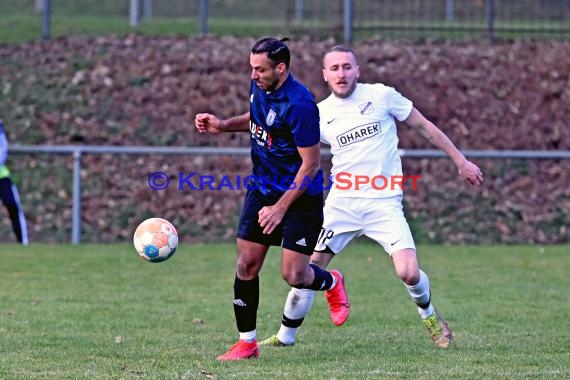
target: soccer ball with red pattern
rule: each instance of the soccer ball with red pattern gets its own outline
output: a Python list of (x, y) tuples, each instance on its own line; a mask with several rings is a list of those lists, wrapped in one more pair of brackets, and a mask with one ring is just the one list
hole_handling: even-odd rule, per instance
[(170, 258), (175, 252), (178, 245), (178, 235), (174, 226), (167, 220), (160, 218), (151, 218), (142, 222), (137, 228), (134, 234), (133, 241), (135, 249), (141, 258), (150, 262), (161, 262)]

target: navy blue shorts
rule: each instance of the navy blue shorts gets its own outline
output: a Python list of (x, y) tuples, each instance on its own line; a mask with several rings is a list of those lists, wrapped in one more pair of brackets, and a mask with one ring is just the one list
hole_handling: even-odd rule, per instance
[(258, 221), (259, 217), (258, 212), (265, 206), (273, 205), (276, 201), (270, 201), (255, 189), (247, 191), (241, 213), (237, 234), (238, 238), (268, 246), (278, 246), (304, 254), (308, 255), (312, 254), (322, 227), (323, 219), (323, 198), (322, 194), (315, 196), (301, 195), (291, 206), (284, 216), (281, 222), (271, 234), (263, 234), (263, 230)]

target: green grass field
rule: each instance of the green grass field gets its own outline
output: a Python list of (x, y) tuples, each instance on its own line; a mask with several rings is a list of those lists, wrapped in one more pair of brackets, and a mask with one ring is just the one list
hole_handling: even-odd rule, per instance
[[(421, 246), (418, 251), (422, 266), (431, 278), (433, 300), (456, 334), (454, 345), (448, 350), (437, 349), (432, 343), (401, 283), (396, 279), (389, 259), (377, 246), (360, 242), (351, 246), (333, 264), (344, 271), (353, 306), (350, 320), (340, 328), (330, 323), (325, 298), (319, 294), (293, 348), (262, 348), (260, 360), (218, 364), (214, 358), (237, 339), (232, 304), (235, 250), (233, 245), (181, 245), (172, 260), (153, 265), (139, 259), (130, 244), (106, 245), (32, 245), (27, 247), (6, 244), (0, 245), (0, 379), (130, 379), (250, 378), (255, 379), (412, 378), (416, 379), (487, 378), (570, 378), (568, 246), (502, 246), (479, 247)], [(287, 288), (279, 273), (279, 251), (274, 249), (269, 256), (261, 276), (262, 290), (257, 329), (261, 339), (277, 331)]]
[[(176, 36), (194, 36), (199, 35), (199, 21), (191, 18), (159, 19), (144, 22), (137, 28), (130, 28), (127, 18), (112, 17), (78, 16), (73, 17), (53, 16), (50, 37), (55, 38), (65, 36), (107, 36), (112, 35), (123, 36), (133, 33), (144, 35), (169, 37)], [(0, 43), (19, 43), (41, 40), (40, 16), (20, 15), (0, 15)], [(275, 33), (276, 29), (285, 32), (287, 27), (282, 23), (271, 21), (257, 21), (254, 28), (249, 21), (212, 19), (209, 23), (209, 32), (213, 35), (255, 36)]]

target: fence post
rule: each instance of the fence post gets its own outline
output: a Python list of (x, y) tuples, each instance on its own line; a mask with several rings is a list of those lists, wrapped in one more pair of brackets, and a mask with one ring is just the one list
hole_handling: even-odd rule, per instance
[(81, 148), (77, 148), (73, 150), (73, 162), (72, 185), (72, 235), (71, 244), (79, 244), (81, 241)]
[(140, 4), (139, 0), (130, 0), (129, 13), (129, 26), (132, 27), (138, 27), (140, 23)]
[(295, 15), (294, 20), (295, 18), (295, 22), (300, 23), (303, 21), (304, 15), (304, 4), (303, 0), (295, 0), (295, 6), (294, 11)]
[(454, 19), (454, 0), (446, 0), (446, 22), (452, 22)]
[(352, 24), (353, 14), (352, 0), (344, 0), (344, 13), (343, 11), (344, 17), (343, 23), (344, 25), (344, 43), (348, 43), (352, 42), (352, 32), (353, 28)]
[(199, 14), (200, 19), (200, 33), (203, 34), (207, 34), (208, 32), (208, 0), (200, 0), (200, 11), (199, 9), (200, 15)]
[(494, 42), (495, 37), (494, 32), (494, 11), (495, 7), (494, 0), (487, 0), (486, 3), (486, 7), (487, 29), (487, 35), (490, 43)]
[(51, 22), (51, 1), (49, 0), (43, 0), (42, 3), (42, 40), (46, 41), (50, 39), (51, 34), (51, 30), (50, 26)]
[(144, 18), (146, 19), (150, 19), (152, 18), (153, 8), (153, 4), (152, 0), (144, 0), (143, 10)]

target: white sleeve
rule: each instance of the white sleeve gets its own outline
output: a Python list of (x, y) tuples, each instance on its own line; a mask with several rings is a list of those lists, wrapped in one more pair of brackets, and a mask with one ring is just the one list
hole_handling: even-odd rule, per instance
[(320, 142), (325, 144), (330, 145), (330, 143), (329, 143), (324, 135), (323, 130), (322, 132), (322, 128), (321, 126), (320, 137)]
[(391, 87), (389, 87), (386, 96), (387, 103), (389, 111), (394, 117), (400, 121), (406, 120), (412, 111), (413, 103), (408, 99), (399, 93), (398, 91)]
[(320, 129), (320, 142), (325, 144), (329, 145), (331, 144), (327, 141), (325, 136), (323, 132), (323, 128), (325, 125), (322, 120), (323, 114), (322, 115), (324, 106), (323, 107), (322, 102), (321, 102), (317, 104), (317, 105), (319, 109)]

